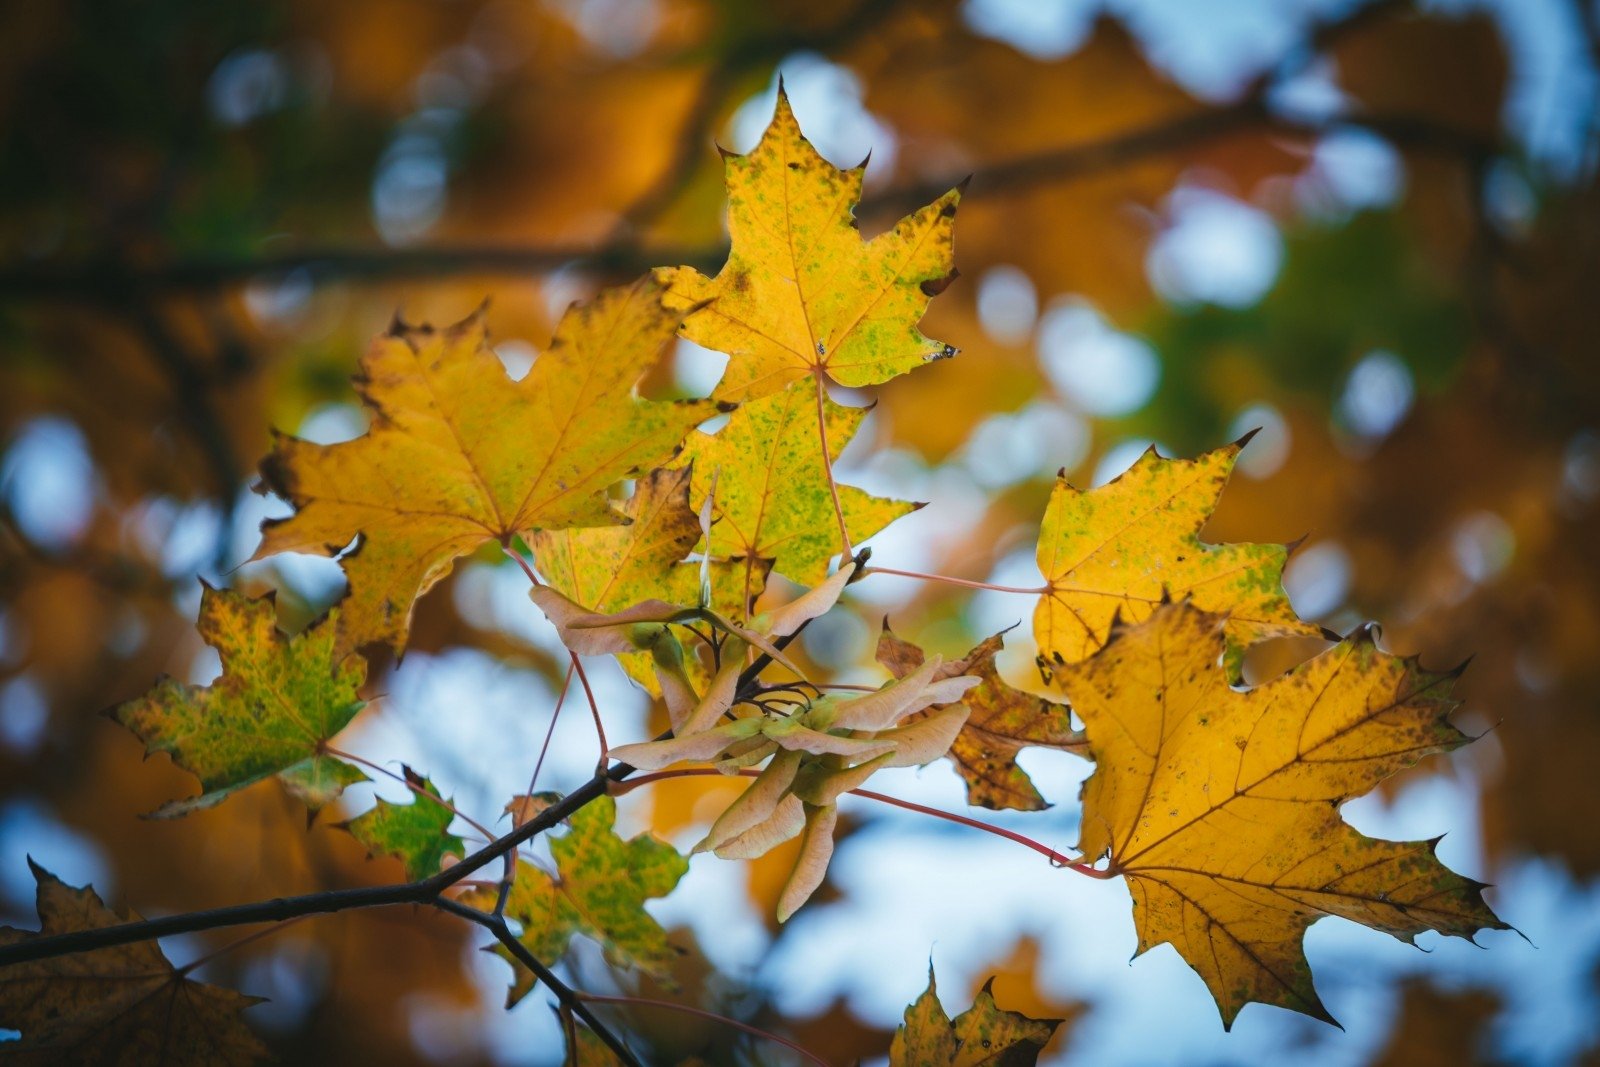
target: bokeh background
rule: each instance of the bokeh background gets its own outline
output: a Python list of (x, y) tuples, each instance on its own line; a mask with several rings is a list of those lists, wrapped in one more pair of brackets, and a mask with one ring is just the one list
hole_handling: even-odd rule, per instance
[[(219, 667), (191, 630), (202, 578), (255, 591), (277, 587), (284, 626), (299, 627), (342, 593), (336, 564), (290, 556), (248, 566), (259, 520), (287, 508), (249, 490), (271, 426), (331, 442), (363, 428), (347, 379), (363, 346), (394, 315), (448, 322), (491, 296), (490, 322), (509, 372), (523, 373), (567, 302), (656, 264), (718, 265), (725, 248), (718, 144), (745, 151), (768, 121), (780, 71), (808, 135), (842, 166), (871, 155), (861, 219), (870, 233), (972, 173), (956, 234), (961, 279), (934, 302), (923, 329), (964, 353), (845, 403), (878, 403), (840, 471), (872, 492), (932, 502), (873, 541), (878, 563), (1026, 586), (1037, 583), (1032, 545), (1053, 472), (1101, 484), (1150, 444), (1188, 456), (1261, 426), (1207, 535), (1214, 540), (1304, 540), (1286, 579), (1299, 612), (1339, 630), (1378, 619), (1389, 648), (1444, 666), (1473, 654), (1458, 721), (1483, 739), (1344, 809), (1377, 836), (1437, 836), (1450, 866), (1498, 884), (1489, 898), (1522, 933), (1410, 946), (1332, 918), (1308, 936), (1319, 989), (1344, 1031), (1256, 1005), (1225, 1035), (1203, 986), (1168, 947), (1137, 960), (1126, 891), (1052, 868), (1003, 840), (856, 801), (825, 892), (782, 930), (769, 917), (789, 856), (740, 865), (701, 855), (673, 897), (651, 906), (686, 950), (677, 989), (641, 988), (786, 1032), (834, 1063), (874, 1059), (933, 964), (952, 1015), (990, 974), (1003, 1007), (1066, 1017), (1053, 1063), (1600, 1063), (1600, 312), (1600, 189), (1596, 186), (1600, 19), (1592, 0), (1390, 3), (1144, 0), (339, 0), (65, 0), (0, 6), (0, 921), (33, 925), (26, 857), (150, 915), (401, 876), (267, 784), (178, 823), (137, 818), (193, 783), (96, 712), (142, 692), (160, 672), (206, 682)], [(313, 918), (213, 961), (204, 976), (272, 999), (250, 1014), (276, 1051), (293, 1062), (554, 1064), (559, 1034), (538, 996), (504, 1013), (506, 970), (465, 927), (431, 914), (397, 911)], [(405, 663), (376, 664), (369, 710), (342, 744), (388, 766), (411, 762), (485, 821), (526, 784), (565, 665), (516, 568), (486, 554), (424, 598)], [(877, 577), (804, 637), (805, 656), (847, 679), (882, 679), (869, 661), (879, 619), (947, 654), (1030, 615), (1028, 599)], [(642, 1010), (627, 1020), (659, 1061), (784, 1062), (776, 1051), (713, 1024)], [(718, 782), (683, 781), (632, 794), (622, 820), (687, 846), (729, 795)], [(998, 820), (1063, 848), (1073, 843), (1081, 760), (1035, 751), (1022, 759), (1056, 809)], [(596, 744), (581, 708), (564, 715), (540, 787), (567, 788), (591, 774)], [(875, 778), (876, 789), (962, 811), (962, 784), (945, 764)], [(617, 672), (595, 672), (613, 739), (645, 736), (652, 710)], [(658, 395), (705, 393), (720, 358), (682, 343), (646, 388)], [(564, 966), (584, 988), (638, 990), (580, 945)], [(1024, 625), (1001, 662), (1014, 684), (1036, 684)], [(1264, 648), (1250, 667), (1261, 678), (1316, 648)], [(165, 944), (179, 964), (222, 942), (194, 936)]]

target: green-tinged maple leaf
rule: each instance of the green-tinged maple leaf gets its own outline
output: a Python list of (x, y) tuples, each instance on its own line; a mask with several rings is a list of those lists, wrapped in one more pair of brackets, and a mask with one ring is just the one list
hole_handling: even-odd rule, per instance
[[(252, 1064), (266, 1060), (267, 1051), (242, 1020), (241, 1011), (262, 999), (190, 980), (167, 960), (156, 941), (144, 941), (9, 965), (0, 976), (0, 1028), (21, 1031), (19, 1041), (0, 1043), (0, 1060), (20, 1064), (113, 1064), (143, 1067), (147, 1065)], [(0, 926), (0, 947), (70, 932), (92, 930), (141, 919), (136, 913), (118, 914), (106, 906), (91, 887), (72, 888), (29, 860), (37, 885), (36, 906), (41, 928), (37, 933)]]
[(687, 314), (681, 332), (695, 343), (729, 354), (731, 361), (715, 395), (738, 402), (769, 395), (799, 380), (823, 373), (847, 387), (881, 383), (956, 350), (924, 337), (916, 327), (929, 301), (953, 279), (953, 222), (960, 196), (959, 188), (901, 220), (893, 229), (866, 242), (857, 228), (852, 212), (860, 197), (864, 166), (842, 171), (823, 159), (803, 136), (785, 94), (780, 90), (774, 119), (752, 153), (726, 156), (731, 251), (727, 263), (713, 280), (688, 267), (659, 270), (656, 277), (669, 288), (664, 303)]
[(951, 1021), (938, 1000), (933, 972), (930, 966), (928, 988), (905, 1012), (903, 1023), (894, 1036), (890, 1052), (890, 1067), (1027, 1067), (1033, 1065), (1063, 1019), (1034, 1019), (998, 1008), (991, 993), (992, 979), (980, 992), (971, 1007)]
[[(693, 462), (692, 501), (697, 507), (711, 495), (716, 517), (711, 539), (713, 557), (775, 560), (774, 571), (802, 585), (815, 586), (826, 576), (829, 559), (843, 550), (824, 460), (814, 387), (801, 382), (776, 395), (746, 403), (733, 413), (728, 424), (715, 434), (692, 433), (680, 462)], [(877, 498), (857, 488), (840, 485), (838, 500), (853, 542), (862, 542), (921, 505)], [(829, 457), (835, 460), (859, 428), (869, 409), (848, 408), (824, 399)]]
[(1161, 606), (1142, 624), (1118, 627), (1097, 656), (1061, 670), (1061, 681), (1087, 731), (1097, 768), (1085, 786), (1080, 849), (1087, 857), (1109, 856), (1110, 870), (1127, 877), (1142, 952), (1169, 941), (1207, 983), (1228, 1026), (1248, 1001), (1276, 1004), (1326, 1020), (1301, 944), (1304, 931), (1324, 914), (1340, 916), (1409, 940), (1425, 929), (1470, 938), (1481, 928), (1505, 928), (1481, 899), (1483, 885), (1449, 871), (1434, 856), (1434, 841), (1391, 842), (1368, 838), (1341, 820), (1338, 806), (1426, 755), (1448, 751), (1468, 741), (1449, 721), (1454, 673), (1438, 674), (1378, 650), (1369, 628), (1279, 678), (1246, 692), (1231, 688), (1221, 665), (1226, 619), (1183, 602)]
[[(668, 943), (665, 930), (643, 909), (645, 900), (669, 894), (688, 869), (688, 861), (668, 844), (646, 833), (625, 841), (614, 832), (615, 801), (603, 796), (575, 812), (568, 820), (569, 832), (549, 842), (560, 877), (556, 880), (532, 863), (520, 860), (505, 913), (523, 926), (519, 940), (542, 962), (552, 962), (564, 953), (573, 935), (580, 932), (599, 942), (613, 965), (632, 967), (664, 979), (678, 952)], [(501, 946), (496, 948), (517, 970), (507, 1004), (515, 1004), (533, 988), (534, 980)], [(463, 899), (474, 906), (493, 907), (495, 891), (476, 891)]]
[[(994, 660), (1003, 645), (1002, 633), (986, 639), (964, 657), (941, 665), (934, 678), (973, 675), (982, 681), (961, 698), (971, 713), (947, 754), (966, 784), (968, 803), (992, 809), (1042, 810), (1048, 806), (1026, 773), (1015, 762), (1022, 747), (1039, 746), (1086, 754), (1088, 745), (1081, 732), (1072, 727), (1069, 707), (1012, 687), (999, 676)], [(904, 677), (923, 665), (926, 656), (919, 647), (894, 635), (885, 624), (877, 649), (877, 660), (897, 677)]]
[(355, 782), (368, 780), (360, 770), (323, 752), (324, 744), (341, 731), (365, 704), (356, 695), (365, 678), (366, 664), (359, 656), (341, 656), (336, 647), (337, 609), (299, 635), (289, 637), (278, 629), (273, 595), (255, 598), (206, 586), (196, 628), (221, 657), (223, 673), (211, 686), (195, 686), (164, 678), (145, 696), (110, 709), (111, 716), (138, 735), (149, 753), (167, 752), (178, 766), (196, 775), (204, 791), (200, 797), (166, 804), (153, 814), (168, 818), (215, 805), (235, 791), (274, 775), (314, 812)]
[(1296, 635), (1320, 636), (1323, 630), (1297, 618), (1280, 583), (1289, 549), (1279, 544), (1207, 544), (1198, 536), (1218, 501), (1248, 437), (1190, 460), (1162, 458), (1152, 446), (1130, 469), (1105, 486), (1085, 492), (1059, 477), (1041, 524), (1037, 562), (1049, 586), (1036, 607), (1034, 622), (1040, 667), (1047, 681), (1058, 667), (1085, 659), (1104, 643), (1114, 618), (1133, 623), (1148, 617), (1165, 598), (1190, 598), (1197, 607), (1226, 614), (1230, 660), (1235, 660), (1242, 649), (1267, 638)]
[(264, 485), (293, 502), (297, 512), (288, 519), (267, 521), (256, 558), (286, 551), (336, 555), (359, 536), (360, 548), (341, 557), (350, 585), (340, 622), (341, 648), (382, 641), (399, 651), (405, 643), (414, 600), (449, 572), (455, 559), (486, 543), (541, 529), (609, 525), (627, 521), (606, 500), (608, 486), (670, 458), (688, 430), (717, 410), (713, 401), (651, 402), (638, 399), (632, 390), (676, 329), (679, 314), (661, 307), (659, 288), (647, 281), (602, 292), (591, 304), (575, 305), (562, 319), (551, 344), (521, 381), (512, 381), (489, 346), (482, 312), (443, 330), (399, 323), (373, 343), (362, 362), (358, 390), (374, 417), (368, 433), (352, 441), (325, 447), (282, 435), (262, 467)]
[(675, 603), (693, 603), (699, 568), (676, 566), (693, 550), (701, 535), (697, 517), (689, 502), (691, 470), (685, 469), (660, 469), (639, 480), (633, 495), (619, 508), (629, 525), (540, 531), (527, 538), (540, 572), (547, 582), (575, 602), (597, 613), (611, 612), (645, 600), (660, 599)]
[(462, 839), (447, 833), (455, 815), (430, 781), (407, 767), (403, 767), (405, 780), (418, 790), (410, 803), (398, 804), (379, 798), (373, 808), (342, 825), (373, 854), (385, 854), (402, 860), (408, 879), (418, 880), (440, 872), (445, 857), (466, 855)]
[[(659, 600), (677, 604), (696, 604), (700, 594), (701, 565), (681, 562), (703, 540), (699, 517), (690, 504), (691, 467), (655, 470), (639, 482), (632, 497), (620, 507), (630, 525), (537, 532), (527, 539), (548, 584), (576, 603), (597, 613), (610, 613), (641, 602)], [(731, 619), (743, 619), (748, 613), (747, 606), (764, 588), (771, 561), (711, 562), (711, 608)], [(652, 693), (660, 693), (651, 656), (647, 653), (624, 653), (618, 657), (625, 671)], [(694, 660), (685, 662), (691, 675), (699, 674)]]

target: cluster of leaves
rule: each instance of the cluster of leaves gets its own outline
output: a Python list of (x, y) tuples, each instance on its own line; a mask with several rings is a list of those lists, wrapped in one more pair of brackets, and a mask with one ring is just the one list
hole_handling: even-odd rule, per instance
[[(995, 668), (999, 634), (951, 662), (885, 630), (877, 654), (895, 680), (871, 692), (835, 691), (785, 657), (787, 642), (873, 570), (855, 546), (916, 507), (837, 484), (832, 465), (866, 414), (831, 401), (827, 385), (873, 386), (956, 352), (917, 329), (927, 303), (952, 281), (956, 188), (868, 241), (852, 222), (864, 169), (838, 170), (811, 148), (781, 93), (774, 122), (753, 152), (727, 159), (731, 256), (715, 279), (688, 268), (664, 270), (571, 309), (526, 377), (512, 382), (489, 347), (483, 312), (445, 329), (397, 323), (368, 349), (356, 383), (373, 419), (365, 436), (329, 447), (282, 436), (262, 466), (264, 485), (293, 504), (293, 516), (266, 524), (258, 556), (303, 551), (340, 557), (350, 588), (341, 607), (293, 638), (278, 632), (273, 601), (206, 589), (198, 628), (223, 657), (223, 676), (208, 688), (166, 681), (113, 715), (200, 780), (204, 793), (157, 813), (179, 816), (274, 775), (313, 812), (367, 775), (330, 744), (362, 710), (363, 648), (405, 649), (415, 602), (462, 558), (489, 544), (533, 552), (532, 595), (574, 657), (611, 655), (667, 705), (671, 735), (616, 747), (610, 780), (635, 772), (741, 774), (753, 779), (695, 849), (739, 860), (803, 839), (777, 914), (787, 920), (825, 878), (840, 799), (880, 769), (950, 758), (980, 808), (1039, 810), (1045, 797), (1015, 762), (1023, 746), (1052, 746), (1095, 761), (1083, 798), (1080, 873), (1127, 879), (1142, 951), (1169, 941), (1207, 983), (1227, 1024), (1252, 1000), (1325, 1018), (1300, 941), (1321, 915), (1341, 915), (1408, 940), (1427, 929), (1466, 937), (1499, 924), (1475, 883), (1444, 868), (1427, 842), (1376, 842), (1343, 823), (1337, 808), (1404, 766), (1468, 740), (1449, 723), (1451, 679), (1379, 650), (1369, 628), (1256, 689), (1235, 689), (1243, 651), (1270, 638), (1323, 634), (1295, 615), (1280, 585), (1287, 546), (1207, 543), (1199, 536), (1246, 441), (1182, 461), (1149, 452), (1110, 485), (1085, 492), (1060, 479), (1040, 523), (1034, 636), (1042, 678), (1066, 703), (1017, 690)], [(614, 801), (602, 793), (570, 813), (550, 871), (510, 850), (501, 887), (446, 885), (454, 906), (518, 923), (508, 960), (555, 961), (578, 932), (600, 943), (612, 963), (664, 977), (675, 952), (643, 904), (674, 889), (689, 862), (659, 838), (616, 836)], [(30, 1052), (135, 1023), (157, 993), (233, 1016), (247, 1001), (193, 986), (147, 946), (39, 964), (0, 994), (0, 1025), (19, 1028)], [(1055, 1025), (999, 1012), (989, 994), (951, 1023), (929, 986), (894, 1041), (894, 1063), (1032, 1062)], [(373, 852), (397, 856), (415, 882), (436, 877), (467, 849), (449, 830), (458, 814), (425, 777), (406, 771), (412, 804), (382, 802), (344, 826)], [(671, 402), (640, 399), (635, 386), (678, 334), (729, 355), (729, 371), (712, 397)], [(99, 900), (40, 874), (42, 934), (107, 925)], [(773, 573), (809, 590), (783, 603)], [(534, 988), (534, 975), (518, 969), (512, 1004)], [(138, 954), (139, 985), (125, 988), (127, 955)], [(695, 430), (719, 412), (730, 418), (715, 434)], [(118, 983), (69, 983), (86, 969)]]

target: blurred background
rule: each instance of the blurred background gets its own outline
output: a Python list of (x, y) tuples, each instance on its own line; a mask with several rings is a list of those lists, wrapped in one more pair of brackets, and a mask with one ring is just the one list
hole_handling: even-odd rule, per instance
[[(861, 228), (870, 234), (972, 173), (956, 232), (961, 279), (933, 303), (923, 330), (964, 352), (846, 403), (878, 403), (841, 467), (844, 481), (931, 504), (873, 540), (877, 563), (1017, 585), (1038, 584), (1032, 548), (1053, 472), (1102, 484), (1151, 443), (1188, 456), (1258, 427), (1208, 539), (1303, 542), (1286, 576), (1299, 613), (1339, 630), (1378, 619), (1388, 647), (1445, 667), (1473, 654), (1458, 722), (1483, 740), (1344, 809), (1368, 834), (1444, 838), (1443, 860), (1491, 883), (1493, 906), (1524, 933), (1410, 946), (1333, 918), (1308, 935), (1319, 991), (1345, 1030), (1255, 1005), (1224, 1035), (1206, 989), (1167, 946), (1138, 959), (1126, 890), (1054, 869), (1009, 842), (847, 798), (840, 850), (823, 893), (782, 930), (769, 918), (790, 854), (741, 865), (700, 855), (673, 897), (651, 905), (685, 951), (676, 991), (611, 973), (586, 945), (564, 963), (579, 986), (679, 999), (789, 1034), (833, 1063), (872, 1062), (933, 965), (952, 1016), (990, 974), (1002, 1007), (1069, 1018), (1048, 1056), (1061, 1063), (1600, 1063), (1600, 289), (1600, 189), (1596, 186), (1600, 16), (1592, 0), (1391, 3), (1141, 0), (340, 0), (65, 0), (0, 8), (0, 921), (34, 925), (26, 856), (147, 916), (402, 876), (268, 784), (177, 823), (137, 818), (194, 783), (97, 713), (169, 674), (204, 683), (219, 667), (192, 632), (200, 579), (278, 594), (283, 626), (296, 629), (342, 594), (336, 563), (288, 556), (248, 566), (260, 520), (288, 509), (249, 490), (271, 426), (330, 443), (364, 428), (347, 381), (364, 346), (394, 315), (453, 322), (491, 296), (490, 323), (509, 373), (523, 374), (568, 302), (661, 263), (717, 267), (725, 253), (719, 145), (747, 151), (769, 119), (780, 72), (808, 135), (838, 165), (870, 158)], [(202, 976), (272, 999), (249, 1014), (276, 1052), (294, 1062), (559, 1063), (558, 1028), (538, 996), (502, 1011), (508, 968), (449, 918), (391, 910), (310, 919), (213, 961)], [(566, 663), (515, 568), (493, 553), (465, 564), (421, 602), (405, 664), (375, 663), (370, 709), (340, 744), (386, 765), (413, 764), (484, 822), (526, 785)], [(805, 635), (804, 655), (846, 680), (885, 677), (870, 661), (879, 621), (948, 655), (1031, 614), (1030, 599), (876, 577)], [(779, 1051), (712, 1023), (641, 1009), (626, 1021), (659, 1061), (782, 1062)], [(688, 779), (631, 794), (621, 818), (687, 847), (731, 795), (722, 783)], [(1033, 750), (1021, 760), (1056, 809), (994, 819), (1064, 849), (1074, 843), (1081, 760)], [(591, 774), (597, 743), (581, 707), (562, 718), (541, 787), (568, 789)], [(613, 740), (644, 737), (658, 711), (610, 668), (594, 678)], [(943, 764), (876, 777), (874, 789), (964, 811), (961, 781)], [(705, 394), (722, 358), (681, 343), (646, 388), (656, 395)], [(1037, 686), (1025, 625), (1001, 659), (1009, 681)], [(1306, 644), (1262, 648), (1250, 666), (1259, 679), (1316, 650)], [(347, 794), (347, 813), (405, 790), (383, 781)], [(195, 936), (164, 945), (180, 965), (224, 941)]]

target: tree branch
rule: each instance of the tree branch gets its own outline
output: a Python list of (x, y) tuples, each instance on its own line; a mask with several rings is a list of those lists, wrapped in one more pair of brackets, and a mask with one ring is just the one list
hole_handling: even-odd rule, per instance
[(438, 874), (410, 883), (322, 891), (301, 895), (34, 938), (0, 946), (0, 967), (190, 932), (288, 919), (300, 916), (403, 904), (436, 904), (444, 891), (606, 794), (609, 785), (634, 773), (635, 767), (618, 762), (527, 822)]
[[(471, 275), (500, 276), (544, 273), (574, 265), (605, 275), (633, 276), (663, 264), (685, 264), (708, 272), (717, 270), (726, 257), (727, 247), (646, 247), (626, 237), (591, 246), (512, 247), (491, 245), (401, 249), (312, 248), (258, 257), (197, 257), (142, 269), (109, 262), (85, 264), (22, 264), (0, 269), (0, 298), (99, 302), (125, 298), (130, 289), (168, 294), (213, 292), (255, 280), (304, 271), (318, 282), (374, 283)], [(1351, 114), (1325, 120), (1274, 114), (1266, 103), (1263, 90), (1229, 104), (1205, 108), (1093, 142), (1075, 144), (978, 167), (970, 173), (977, 189), (992, 196), (1076, 179), (1255, 127), (1287, 137), (1310, 138), (1341, 129), (1364, 128), (1409, 149), (1483, 159), (1502, 149), (1500, 143), (1419, 116)], [(951, 175), (904, 185), (862, 199), (858, 216), (903, 214), (947, 192), (967, 175)]]
[(432, 902), (433, 906), (489, 930), (516, 960), (528, 968), (556, 997), (567, 1010), (576, 1015), (598, 1036), (627, 1067), (642, 1067), (640, 1061), (620, 1038), (588, 1008), (584, 997), (569, 987), (513, 935), (501, 915), (482, 912), (448, 898), (439, 898)]

